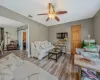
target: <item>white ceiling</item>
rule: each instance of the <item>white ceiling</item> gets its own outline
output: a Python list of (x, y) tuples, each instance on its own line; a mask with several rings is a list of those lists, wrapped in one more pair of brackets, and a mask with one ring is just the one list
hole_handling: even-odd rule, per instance
[(25, 25), (23, 23), (10, 19), (0, 16), (0, 27), (19, 27)]
[[(32, 15), (33, 17), (32, 19), (47, 26), (56, 25), (56, 24), (60, 24), (73, 21), (84, 19), (93, 17), (100, 8), (100, 0), (0, 0), (0, 4), (5, 7), (14, 11), (27, 17), (29, 16), (27, 15)], [(58, 22), (55, 20), (50, 20), (47, 22), (46, 23), (47, 16), (38, 16), (37, 14), (41, 13), (48, 12), (48, 3), (51, 2), (52, 2), (54, 6), (56, 11), (62, 10), (66, 10), (69, 12), (66, 14), (57, 16), (60, 18), (60, 22)]]

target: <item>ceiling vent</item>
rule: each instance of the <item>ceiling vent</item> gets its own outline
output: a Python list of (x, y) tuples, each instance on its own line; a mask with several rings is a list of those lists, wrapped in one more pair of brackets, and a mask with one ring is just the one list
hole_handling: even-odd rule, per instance
[(33, 18), (33, 16), (32, 15), (28, 15), (29, 18)]

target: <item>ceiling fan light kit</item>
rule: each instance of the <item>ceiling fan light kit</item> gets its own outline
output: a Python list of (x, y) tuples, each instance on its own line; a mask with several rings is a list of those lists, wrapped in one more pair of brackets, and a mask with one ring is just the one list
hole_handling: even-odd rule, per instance
[(48, 15), (50, 19), (54, 19), (56, 15), (55, 13), (51, 13), (53, 14), (49, 13)]
[(39, 15), (48, 15), (48, 17), (46, 21), (48, 21), (50, 19), (54, 19), (58, 21), (60, 21), (60, 20), (57, 16), (57, 15), (66, 14), (68, 12), (66, 11), (61, 11), (55, 12), (54, 7), (52, 4), (53, 3), (49, 3), (49, 12), (48, 13), (38, 14)]

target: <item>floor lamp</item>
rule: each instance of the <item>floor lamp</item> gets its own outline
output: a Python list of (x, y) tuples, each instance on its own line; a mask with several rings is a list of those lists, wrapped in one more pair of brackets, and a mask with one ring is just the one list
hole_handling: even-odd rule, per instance
[(6, 36), (5, 34), (6, 38), (6, 42), (7, 40), (6, 48), (8, 44), (8, 39), (11, 37), (8, 37), (9, 33), (10, 32), (5, 32)]

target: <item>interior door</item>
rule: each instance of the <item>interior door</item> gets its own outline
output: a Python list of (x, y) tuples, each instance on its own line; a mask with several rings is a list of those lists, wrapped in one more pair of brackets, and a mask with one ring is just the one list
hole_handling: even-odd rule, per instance
[(22, 52), (23, 48), (23, 38), (22, 40), (23, 36), (23, 31), (21, 31), (23, 30), (19, 31), (19, 43), (20, 49)]
[(26, 29), (26, 50), (28, 53), (28, 29)]
[(17, 35), (18, 45), (18, 49), (20, 49), (20, 31), (17, 31)]
[(74, 54), (76, 53), (76, 48), (80, 48), (81, 42), (81, 25), (74, 25), (76, 26), (72, 26), (71, 29), (71, 53)]

